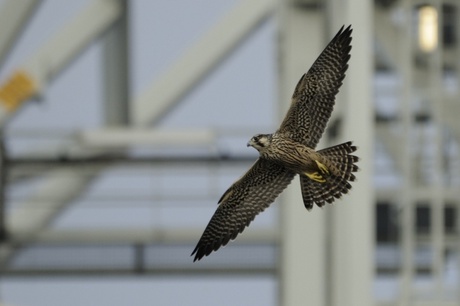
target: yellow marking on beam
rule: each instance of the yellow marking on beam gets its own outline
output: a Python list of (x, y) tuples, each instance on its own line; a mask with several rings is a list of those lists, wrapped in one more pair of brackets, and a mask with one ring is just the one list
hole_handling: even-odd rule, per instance
[(0, 88), (0, 102), (9, 112), (13, 111), (27, 99), (33, 96), (37, 91), (37, 87), (34, 81), (26, 72), (22, 71), (16, 71)]

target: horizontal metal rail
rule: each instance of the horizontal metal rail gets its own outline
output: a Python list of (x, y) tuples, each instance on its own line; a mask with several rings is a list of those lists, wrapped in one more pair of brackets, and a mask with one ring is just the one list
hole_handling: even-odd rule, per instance
[(250, 155), (233, 155), (222, 153), (217, 155), (189, 156), (165, 156), (143, 157), (133, 157), (117, 155), (103, 155), (91, 157), (71, 157), (67, 156), (57, 157), (41, 157), (37, 158), (29, 157), (18, 157), (8, 158), (6, 161), (6, 165), (13, 168), (24, 167), (38, 167), (43, 166), (47, 167), (52, 166), (84, 166), (101, 165), (107, 165), (119, 163), (126, 164), (148, 164), (163, 165), (178, 164), (182, 165), (185, 164), (208, 163), (212, 165), (216, 163), (238, 163), (255, 162), (258, 156)]

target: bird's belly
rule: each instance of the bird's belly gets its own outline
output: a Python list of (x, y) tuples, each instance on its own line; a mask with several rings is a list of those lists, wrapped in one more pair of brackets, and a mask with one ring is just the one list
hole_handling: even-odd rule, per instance
[(304, 151), (294, 147), (290, 148), (277, 148), (274, 150), (270, 150), (264, 157), (271, 160), (281, 164), (287, 168), (297, 173), (309, 173), (313, 172), (317, 170), (317, 165), (308, 153)]

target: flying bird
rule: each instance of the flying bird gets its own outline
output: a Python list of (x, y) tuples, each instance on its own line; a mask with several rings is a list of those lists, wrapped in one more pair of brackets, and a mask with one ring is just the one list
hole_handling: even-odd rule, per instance
[(315, 204), (320, 207), (332, 202), (351, 189), (350, 181), (356, 180), (353, 172), (359, 171), (357, 165), (358, 157), (350, 154), (358, 149), (349, 142), (316, 151), (315, 148), (325, 129), (332, 112), (336, 96), (343, 81), (350, 57), (352, 28), (350, 24), (345, 30), (343, 26), (318, 57), (307, 73), (302, 76), (295, 89), (291, 101), (291, 106), (277, 131), (272, 134), (258, 134), (252, 137), (247, 145), (256, 148), (260, 155), (252, 167), (223, 194), (218, 202), (219, 206), (210, 221), (191, 255), (195, 254), (194, 261), (199, 260), (234, 239), (254, 220), (255, 216), (267, 208), (290, 183), (298, 173), (300, 177), (301, 190), (304, 204), (307, 210), (311, 210)]

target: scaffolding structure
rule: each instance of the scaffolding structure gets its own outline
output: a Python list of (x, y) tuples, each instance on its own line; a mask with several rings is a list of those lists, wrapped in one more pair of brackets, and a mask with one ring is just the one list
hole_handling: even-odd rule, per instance
[[(460, 303), (459, 183), (459, 147), (460, 45), (460, 2), (453, 0), (382, 0), (378, 1), (358, 0), (256, 0), (240, 1), (203, 35), (166, 71), (139, 94), (130, 89), (130, 0), (93, 0), (7, 78), (0, 86), (0, 125), (3, 131), (0, 152), (0, 273), (4, 277), (40, 275), (229, 275), (272, 275), (278, 279), (278, 304), (299, 306), (299, 300), (320, 306), (416, 305), (451, 306)], [(193, 265), (187, 255), (204, 228), (193, 226), (170, 227), (166, 218), (152, 217), (136, 228), (113, 228), (101, 229), (59, 226), (59, 217), (84, 201), (97, 201), (102, 209), (111, 209), (103, 203), (116, 201), (139, 203), (140, 211), (154, 210), (159, 215), (169, 202), (181, 207), (201, 202), (194, 211), (204, 211), (199, 217), (204, 226), (209, 216), (202, 203), (214, 204), (228, 184), (227, 174), (236, 179), (253, 161), (256, 155), (228, 153), (221, 148), (222, 139), (251, 136), (236, 126), (228, 131), (212, 129), (158, 129), (162, 118), (173, 112), (189, 94), (221, 65), (268, 20), (276, 20), (279, 85), (279, 120), (284, 116), (294, 85), (342, 24), (353, 24), (352, 58), (322, 146), (351, 139), (358, 145), (361, 171), (350, 195), (334, 206), (306, 212), (303, 206), (298, 182), (294, 181), (271, 208), (275, 226), (253, 226), (223, 251)], [(69, 134), (56, 132), (62, 141), (55, 147), (12, 153), (9, 146), (19, 136), (7, 127), (25, 104), (38, 99), (46, 103), (45, 89), (59, 78), (64, 69), (96, 41), (102, 44), (102, 101), (104, 117), (102, 126)], [(11, 50), (42, 1), (30, 0), (5, 0), (0, 9), (0, 28), (5, 29), (0, 38), (0, 63), (4, 63)], [(122, 173), (128, 181), (133, 172), (147, 182), (127, 196), (122, 189), (105, 198), (92, 191), (102, 177), (118, 178)], [(425, 51), (419, 44), (423, 10), (428, 6), (437, 24), (435, 47)], [(172, 186), (184, 176), (202, 182), (205, 187), (196, 192), (174, 192)], [(389, 299), (379, 300), (375, 295), (382, 276), (388, 276), (398, 288)], [(33, 192), (22, 192), (32, 182)]]

